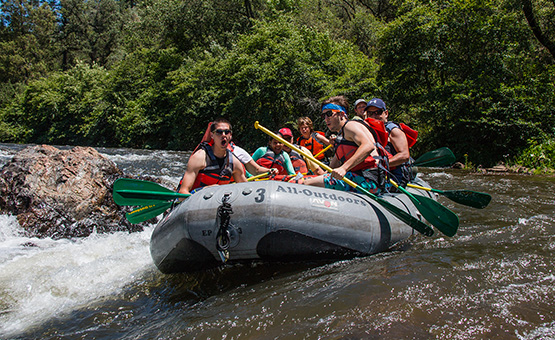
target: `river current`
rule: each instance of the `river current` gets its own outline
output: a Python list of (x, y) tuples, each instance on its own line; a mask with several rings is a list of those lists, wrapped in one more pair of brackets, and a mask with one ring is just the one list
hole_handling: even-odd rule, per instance
[[(461, 220), (458, 234), (450, 238), (438, 233), (432, 237), (416, 235), (390, 251), (372, 256), (323, 264), (319, 263), (234, 265), (191, 274), (162, 275), (155, 267), (149, 254), (149, 241), (154, 225), (139, 233), (94, 234), (86, 238), (57, 240), (25, 237), (14, 216), (0, 214), (0, 339), (453, 339), (555, 339), (555, 212), (554, 205), (555, 179), (551, 177), (515, 175), (481, 175), (453, 169), (421, 169), (420, 176), (435, 188), (443, 190), (464, 189), (490, 193), (493, 198), (489, 206), (481, 210), (463, 206), (440, 196), (440, 202), (456, 213)], [(189, 153), (180, 152), (98, 148), (100, 152), (113, 161), (127, 174), (159, 177), (168, 182), (177, 183), (184, 170)], [(0, 144), (0, 166), (4, 165), (23, 145)]]

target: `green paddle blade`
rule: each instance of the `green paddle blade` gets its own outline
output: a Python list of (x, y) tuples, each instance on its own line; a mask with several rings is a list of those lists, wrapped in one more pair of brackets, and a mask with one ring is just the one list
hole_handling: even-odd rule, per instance
[(416, 199), (416, 201), (412, 201), (427, 221), (434, 226), (445, 235), (450, 237), (456, 234), (459, 224), (459, 219), (457, 215), (444, 206), (432, 199), (424, 196), (417, 195), (413, 195)]
[(398, 186), (392, 181), (391, 181), (399, 190), (407, 195), (411, 201), (426, 220), (440, 231), (447, 236), (453, 236), (456, 234), (459, 224), (458, 216), (435, 200), (427, 197), (412, 194), (402, 187)]
[(444, 195), (444, 196), (458, 203), (472, 207), (480, 209), (487, 207), (491, 200), (491, 195), (484, 193), (467, 190), (446, 190), (446, 191), (439, 192)]
[(191, 195), (177, 193), (158, 184), (153, 182), (133, 179), (122, 178), (114, 182), (113, 193), (114, 202), (119, 205), (127, 205), (131, 206), (138, 205), (146, 206), (182, 197), (187, 197)]
[(491, 196), (489, 194), (467, 190), (452, 190), (442, 191), (442, 190), (424, 187), (410, 183), (406, 186), (416, 188), (422, 190), (431, 191), (443, 195), (448, 198), (458, 203), (480, 209), (484, 208), (488, 205), (491, 200)]
[(136, 224), (153, 218), (161, 214), (165, 211), (171, 207), (172, 203), (170, 202), (161, 202), (154, 204), (140, 207), (126, 214), (126, 217), (129, 222)]
[(456, 159), (452, 151), (448, 147), (444, 147), (439, 149), (428, 152), (416, 159), (414, 163), (415, 166), (432, 167), (440, 167), (449, 165), (455, 162)]

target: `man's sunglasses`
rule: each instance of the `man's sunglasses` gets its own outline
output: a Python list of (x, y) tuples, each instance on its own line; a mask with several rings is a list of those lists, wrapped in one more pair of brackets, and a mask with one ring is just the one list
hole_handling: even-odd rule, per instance
[(322, 119), (328, 118), (332, 116), (333, 114), (339, 112), (343, 112), (339, 110), (329, 110), (327, 111), (322, 112), (321, 117), (322, 115)]
[(366, 111), (367, 115), (381, 115), (383, 112), (383, 110), (379, 109), (381, 110), (369, 111), (371, 110)]
[(217, 130), (213, 131), (219, 135), (227, 135), (232, 133), (232, 130), (228, 129), (215, 129)]

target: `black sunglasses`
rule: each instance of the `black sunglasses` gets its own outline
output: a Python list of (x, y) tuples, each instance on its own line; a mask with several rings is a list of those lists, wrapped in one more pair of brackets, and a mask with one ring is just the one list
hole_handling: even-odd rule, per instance
[(232, 130), (228, 129), (216, 129), (214, 132), (220, 135), (224, 134), (225, 135), (231, 134), (232, 132)]
[(379, 109), (380, 110), (372, 111), (368, 110), (365, 112), (369, 115), (381, 115), (383, 112), (383, 110)]
[(323, 119), (331, 117), (334, 113), (339, 112), (341, 111), (338, 110), (328, 110), (330, 111), (325, 111), (321, 113), (322, 119)]

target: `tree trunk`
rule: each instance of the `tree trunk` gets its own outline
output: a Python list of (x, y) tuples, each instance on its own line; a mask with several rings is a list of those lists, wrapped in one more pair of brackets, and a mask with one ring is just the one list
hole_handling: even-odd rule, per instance
[(534, 35), (541, 44), (547, 49), (555, 60), (555, 43), (549, 39), (549, 37), (542, 31), (537, 22), (533, 10), (532, 4), (530, 0), (521, 0), (522, 4), (522, 9), (528, 23)]
[(244, 3), (247, 17), (250, 19), (252, 19), (254, 18), (254, 14), (250, 0), (245, 0)]

